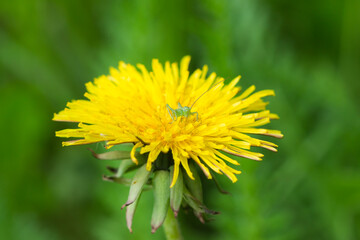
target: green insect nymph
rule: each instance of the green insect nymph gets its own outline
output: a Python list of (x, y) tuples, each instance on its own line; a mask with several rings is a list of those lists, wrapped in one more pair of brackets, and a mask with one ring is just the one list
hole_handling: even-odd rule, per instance
[(167, 108), (169, 114), (173, 121), (176, 121), (179, 117), (183, 117), (187, 118), (191, 116), (192, 115), (196, 114), (196, 121), (198, 121), (199, 116), (198, 112), (191, 112), (191, 110), (195, 103), (206, 93), (211, 89), (219, 84), (225, 80), (222, 80), (215, 84), (202, 94), (197, 98), (191, 106), (191, 107), (186, 106), (182, 107), (180, 103), (178, 103), (178, 108), (176, 109), (171, 108), (168, 104), (166, 104), (166, 108)]
[(196, 121), (198, 121), (198, 113), (196, 112), (191, 112), (191, 107), (187, 107), (187, 106), (182, 107), (180, 103), (178, 103), (178, 107), (177, 109), (173, 109), (167, 104), (166, 103), (166, 107), (173, 121), (175, 121), (179, 118), (177, 117), (186, 117), (186, 118), (192, 115), (196, 114)]

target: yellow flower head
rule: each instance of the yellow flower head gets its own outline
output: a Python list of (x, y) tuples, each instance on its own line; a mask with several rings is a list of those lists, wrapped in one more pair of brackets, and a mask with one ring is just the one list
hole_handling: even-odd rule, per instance
[[(86, 144), (105, 141), (108, 148), (115, 145), (125, 143), (134, 143), (131, 153), (131, 159), (136, 163), (135, 151), (140, 147), (140, 154), (148, 153), (147, 167), (149, 171), (161, 152), (166, 153), (171, 151), (174, 163), (174, 173), (171, 186), (176, 182), (180, 166), (184, 168), (190, 178), (194, 178), (189, 166), (189, 161), (194, 161), (202, 170), (207, 177), (211, 178), (209, 168), (220, 174), (225, 173), (233, 182), (237, 181), (235, 174), (241, 173), (227, 164), (240, 165), (228, 155), (238, 156), (261, 161), (262, 154), (249, 151), (252, 146), (262, 147), (276, 152), (277, 146), (270, 142), (257, 139), (247, 134), (259, 134), (282, 138), (280, 131), (255, 128), (270, 123), (270, 119), (277, 119), (278, 116), (265, 109), (267, 104), (262, 98), (274, 94), (273, 90), (265, 90), (254, 93), (255, 87), (251, 87), (237, 95), (242, 88), (236, 86), (241, 76), (232, 80), (228, 85), (224, 85), (224, 79), (213, 73), (207, 76), (207, 65), (189, 74), (188, 67), (191, 58), (187, 56), (182, 59), (179, 67), (177, 63), (166, 62), (164, 67), (155, 58), (152, 62), (152, 71), (150, 72), (141, 64), (134, 66), (120, 62), (118, 69), (110, 68), (110, 75), (100, 77), (86, 84), (87, 91), (84, 95), (88, 100), (75, 100), (67, 104), (67, 108), (54, 116), (53, 120), (60, 121), (79, 122), (78, 129), (67, 129), (56, 132), (57, 137), (74, 137), (79, 139), (62, 143), (64, 146)], [(181, 113), (181, 106), (193, 107), (189, 110), (192, 114)]]

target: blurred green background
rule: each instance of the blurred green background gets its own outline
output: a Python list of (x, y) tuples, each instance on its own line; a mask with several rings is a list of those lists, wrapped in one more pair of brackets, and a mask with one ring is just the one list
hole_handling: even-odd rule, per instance
[[(220, 195), (211, 181), (204, 181), (206, 200), (208, 207), (222, 212), (211, 222), (203, 225), (191, 214), (180, 213), (180, 222), (186, 239), (277, 239), (360, 239), (360, 78), (360, 1), (344, 0), (290, 1), (281, 0), (201, 1), (133, 1), (15, 0), (0, 2), (0, 171), (0, 238), (17, 240), (30, 239), (99, 239), (103, 240), (124, 239), (165, 239), (161, 228), (152, 236), (150, 224), (152, 205), (152, 192), (144, 193), (133, 223), (133, 235), (128, 232), (125, 222), (125, 212), (119, 209), (127, 197), (128, 189), (124, 186), (101, 181), (101, 175), (106, 173), (106, 163), (95, 160), (85, 146), (61, 148), (61, 139), (55, 138), (54, 131), (76, 125), (51, 122), (52, 114), (63, 109), (67, 101), (84, 97), (85, 83), (102, 74), (107, 74), (109, 66), (117, 66), (119, 59), (134, 64), (139, 62), (149, 66), (152, 58), (158, 58), (162, 61), (178, 61), (186, 54), (192, 55), (192, 69), (208, 64), (211, 70), (228, 79), (242, 74), (241, 85), (245, 87), (255, 84), (258, 89), (274, 89), (278, 96), (270, 98), (269, 108), (282, 117), (268, 127), (282, 130), (285, 136), (283, 140), (274, 140), (279, 146), (279, 153), (266, 152), (262, 163), (240, 158), (242, 174), (235, 185), (224, 177), (218, 178), (231, 195)], [(101, 149), (100, 145), (93, 145), (93, 149)]]

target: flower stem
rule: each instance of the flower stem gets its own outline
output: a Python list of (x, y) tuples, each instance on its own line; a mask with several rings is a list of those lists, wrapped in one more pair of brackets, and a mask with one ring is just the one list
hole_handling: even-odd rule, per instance
[(163, 224), (163, 227), (166, 237), (167, 240), (183, 240), (180, 230), (178, 222), (173, 213), (173, 212), (169, 206), (169, 208), (167, 214), (167, 215)]

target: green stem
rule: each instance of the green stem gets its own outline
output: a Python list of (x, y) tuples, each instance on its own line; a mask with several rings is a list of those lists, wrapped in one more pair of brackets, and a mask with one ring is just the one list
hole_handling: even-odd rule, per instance
[(167, 240), (183, 240), (180, 230), (178, 222), (173, 213), (173, 212), (169, 206), (169, 208), (167, 214), (167, 215), (163, 224), (163, 227), (166, 237)]

